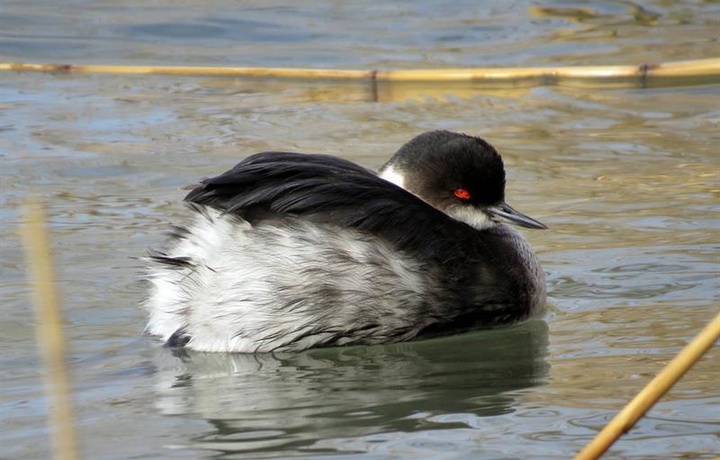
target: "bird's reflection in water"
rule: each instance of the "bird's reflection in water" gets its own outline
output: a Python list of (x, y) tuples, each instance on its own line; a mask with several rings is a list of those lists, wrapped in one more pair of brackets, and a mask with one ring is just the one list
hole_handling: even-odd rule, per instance
[(534, 320), (511, 328), (483, 331), (446, 338), (381, 346), (317, 349), (295, 354), (210, 354), (194, 353), (177, 357), (165, 348), (157, 351), (157, 407), (165, 414), (199, 417), (208, 421), (216, 428), (214, 432), (188, 441), (188, 447), (210, 449), (222, 452), (251, 453), (254, 458), (264, 455), (288, 455), (312, 451), (314, 444), (326, 439), (355, 437), (378, 433), (407, 432), (438, 428), (469, 427), (457, 417), (445, 417), (456, 421), (436, 421), (444, 415), (469, 414), (476, 416), (496, 416), (514, 411), (515, 400), (513, 391), (542, 384), (547, 373), (547, 324), (541, 320)]

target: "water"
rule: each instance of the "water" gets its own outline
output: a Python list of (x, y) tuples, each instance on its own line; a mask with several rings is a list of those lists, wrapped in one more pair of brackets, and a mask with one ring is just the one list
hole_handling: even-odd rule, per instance
[[(501, 87), (484, 89), (476, 85), (380, 85), (376, 94), (365, 83), (264, 81), (189, 77), (4, 73), (0, 82), (0, 254), (0, 365), (3, 371), (0, 411), (2, 458), (48, 457), (45, 404), (19, 237), (19, 204), (31, 193), (47, 199), (70, 350), (78, 430), (84, 458), (341, 458), (561, 458), (576, 452), (719, 311), (720, 85), (655, 88)], [(508, 200), (514, 207), (550, 225), (551, 231), (525, 231), (548, 272), (549, 307), (546, 316), (515, 328), (388, 346), (314, 350), (299, 354), (248, 356), (200, 355), (178, 359), (141, 334), (145, 318), (137, 306), (144, 294), (139, 256), (162, 241), (167, 222), (183, 220), (182, 187), (222, 171), (249, 153), (276, 148), (333, 153), (376, 168), (401, 144), (421, 131), (442, 128), (481, 134), (502, 150), (509, 173)], [(653, 2), (644, 7), (624, 2), (483, 2), (364, 2), (319, 2), (298, 6), (272, 2), (185, 2), (69, 1), (61, 3), (5, 1), (0, 11), (0, 56), (7, 61), (135, 64), (245, 65), (356, 68), (629, 64), (720, 56), (717, 34), (720, 6), (711, 2)], [(611, 458), (710, 458), (720, 453), (720, 356), (716, 346), (611, 452)]]

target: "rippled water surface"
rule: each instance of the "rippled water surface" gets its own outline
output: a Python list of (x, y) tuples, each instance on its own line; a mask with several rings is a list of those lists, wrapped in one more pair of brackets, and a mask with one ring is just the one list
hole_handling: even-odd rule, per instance
[[(227, 78), (69, 74), (0, 73), (0, 274), (1, 458), (47, 458), (46, 409), (20, 242), (19, 204), (31, 193), (47, 199), (70, 350), (77, 424), (84, 458), (341, 458), (560, 458), (572, 456), (718, 312), (720, 284), (720, 84), (654, 87), (580, 86), (381, 85), (371, 89), (366, 83), (247, 80)], [(299, 354), (175, 357), (142, 335), (145, 318), (138, 306), (144, 295), (139, 256), (162, 241), (168, 222), (183, 220), (182, 187), (226, 169), (244, 156), (261, 150), (282, 149), (331, 153), (377, 168), (398, 146), (421, 131), (440, 128), (483, 135), (503, 152), (509, 174), (508, 202), (551, 226), (549, 232), (525, 231), (548, 273), (549, 306), (546, 316), (514, 328), (387, 346), (314, 350)], [(4, 1), (0, 11), (0, 59), (8, 61), (130, 64), (244, 65), (349, 68), (399, 68), (626, 64), (719, 57), (720, 4), (712, 2), (568, 2), (304, 2), (303, 6), (278, 2), (102, 1), (14, 1)], [(612, 448), (610, 458), (708, 458), (720, 455), (720, 354), (715, 346), (635, 428)]]

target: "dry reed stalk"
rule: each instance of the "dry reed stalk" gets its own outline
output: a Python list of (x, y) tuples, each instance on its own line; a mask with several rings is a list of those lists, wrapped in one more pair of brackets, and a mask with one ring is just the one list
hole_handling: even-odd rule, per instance
[(122, 65), (82, 65), (46, 63), (42, 64), (0, 62), (0, 71), (31, 71), (57, 73), (99, 73), (122, 74), (146, 74), (169, 75), (238, 77), (302, 79), (347, 79), (352, 80), (372, 78), (373, 71), (320, 69), (286, 68), (234, 67), (175, 66), (144, 66)]
[(53, 458), (67, 460), (78, 459), (71, 394), (65, 361), (66, 357), (59, 300), (55, 287), (55, 280), (51, 258), (49, 238), (46, 226), (46, 215), (44, 206), (40, 201), (32, 200), (27, 203), (25, 211), (26, 227), (23, 234), (27, 263), (28, 276), (32, 286), (33, 299), (36, 307), (36, 336), (43, 362), (43, 374), (48, 402), (48, 418), (51, 435)]
[(639, 419), (651, 408), (720, 337), (720, 312), (655, 378), (641, 390), (639, 394), (609, 423), (605, 427), (575, 458), (575, 460), (593, 460), (598, 458), (623, 434), (630, 430)]
[(344, 70), (287, 68), (232, 67), (172, 66), (83, 65), (61, 64), (39, 64), (0, 62), (0, 71), (30, 71), (64, 73), (160, 74), (194, 76), (219, 76), (265, 78), (311, 79), (394, 81), (419, 82), (484, 81), (509, 81), (527, 79), (542, 79), (546, 81), (616, 79), (639, 79), (644, 81), (651, 78), (697, 78), (720, 77), (720, 58), (705, 59), (652, 64), (609, 66), (543, 67), (531, 68), (478, 68), (407, 70)]

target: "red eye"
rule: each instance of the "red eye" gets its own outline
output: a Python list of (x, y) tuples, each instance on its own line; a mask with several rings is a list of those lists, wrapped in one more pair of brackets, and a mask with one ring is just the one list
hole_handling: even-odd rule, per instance
[(454, 195), (459, 198), (465, 200), (472, 198), (468, 190), (461, 188), (459, 188), (454, 191)]

